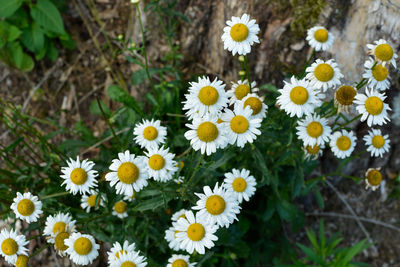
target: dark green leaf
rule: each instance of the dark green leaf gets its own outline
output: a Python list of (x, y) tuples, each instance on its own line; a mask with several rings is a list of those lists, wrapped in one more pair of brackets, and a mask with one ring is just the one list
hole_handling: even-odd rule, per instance
[(143, 113), (142, 109), (139, 106), (135, 99), (131, 96), (123, 89), (115, 85), (111, 85), (108, 89), (108, 94), (111, 99), (117, 102), (118, 102), (122, 103), (128, 107), (133, 109), (134, 110), (138, 113), (142, 115)]
[(44, 29), (49, 32), (57, 33), (61, 35), (65, 34), (63, 22), (60, 14), (58, 10), (52, 2), (48, 0), (39, 0), (36, 5), (31, 8), (31, 15), (34, 20)]
[(10, 16), (13, 15), (16, 10), (20, 7), (23, 2), (23, 0), (0, 0), (0, 18), (5, 18)]

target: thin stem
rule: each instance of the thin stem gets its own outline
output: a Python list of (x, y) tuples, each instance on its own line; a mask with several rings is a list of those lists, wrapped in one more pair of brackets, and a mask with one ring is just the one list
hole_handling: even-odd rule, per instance
[(362, 114), (359, 114), (359, 115), (355, 117), (349, 121), (343, 124), (344, 125), (339, 125), (339, 127), (334, 129), (333, 132), (337, 131), (338, 130), (343, 128), (356, 120), (359, 120), (357, 119), (361, 118)]
[(252, 88), (251, 87), (250, 73), (247, 59), (247, 55), (244, 55), (244, 62), (246, 74), (248, 82), (250, 89), (250, 93)]
[(200, 165), (204, 158), (204, 154), (201, 154), (201, 156), (195, 167), (193, 172), (191, 176), (187, 182), (185, 187), (182, 193), (183, 194), (184, 194), (187, 188), (190, 184), (192, 180), (195, 176), (197, 172), (199, 169)]
[(155, 89), (154, 85), (151, 78), (149, 71), (148, 60), (146, 50), (146, 43), (145, 34), (142, 22), (140, 8), (139, 9), (139, 4), (136, 4), (136, 10), (137, 8), (139, 22), (140, 28), (142, 35), (143, 54), (145, 61), (145, 68), (146, 74), (152, 88)]
[(314, 56), (316, 52), (314, 48), (313, 50), (309, 58), (308, 58), (304, 67), (301, 74), (297, 77), (301, 79), (302, 78), (303, 78), (307, 68), (310, 64), (310, 63)]
[(44, 250), (50, 247), (51, 245), (52, 244), (48, 244), (44, 246), (39, 249), (35, 252), (33, 254), (29, 255), (29, 258), (32, 258), (39, 254)]
[(117, 141), (120, 146), (121, 144), (121, 143), (113, 127), (109, 121), (104, 111), (100, 102), (99, 97), (96, 97), (97, 102), (100, 110), (103, 116), (103, 117), (110, 128), (112, 132), (113, 136)]
[(41, 197), (41, 200), (46, 199), (50, 199), (50, 198), (62, 196), (67, 195), (70, 193), (68, 192), (58, 192), (60, 193), (56, 193), (48, 195)]

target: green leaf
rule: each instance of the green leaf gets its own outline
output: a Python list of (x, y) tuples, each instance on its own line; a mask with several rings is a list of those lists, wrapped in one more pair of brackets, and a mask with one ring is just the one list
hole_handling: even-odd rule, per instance
[[(147, 78), (146, 70), (143, 68), (133, 73), (131, 77), (131, 81), (132, 85), (137, 85), (143, 83)], [(156, 73), (161, 71), (158, 69), (152, 68), (154, 69), (149, 69), (149, 73), (151, 77), (153, 75)]]
[(23, 2), (23, 0), (0, 0), (0, 18), (5, 18), (10, 16), (20, 7)]
[(62, 35), (66, 34), (64, 28), (63, 22), (60, 14), (58, 10), (54, 4), (48, 0), (39, 0), (36, 5), (33, 6), (30, 13), (32, 17), (44, 30)]
[(25, 71), (30, 71), (32, 70), (34, 66), (34, 62), (32, 58), (32, 57), (25, 53), (24, 52), (23, 57), (22, 64), (19, 66), (20, 70)]
[(58, 55), (58, 51), (53, 42), (51, 41), (49, 41), (48, 52), (47, 50), (47, 55), (50, 60), (55, 61), (57, 59)]
[(135, 211), (140, 211), (153, 210), (163, 205), (164, 205), (164, 198), (163, 196), (159, 196), (148, 200), (145, 200), (141, 202), (132, 209)]
[(108, 94), (111, 99), (117, 102), (123, 103), (125, 105), (130, 108), (131, 108), (141, 115), (145, 115), (144, 114), (142, 110), (134, 98), (128, 94), (125, 90), (115, 85), (111, 85), (108, 89)]
[(10, 25), (8, 28), (7, 41), (11, 42), (12, 41), (16, 40), (21, 34), (22, 33), (19, 28), (13, 25)]
[[(97, 100), (93, 100), (90, 105), (89, 109), (91, 114), (99, 116), (102, 116), (102, 114), (98, 104)], [(103, 101), (100, 100), (100, 104), (103, 110), (107, 117), (109, 117), (111, 116), (111, 112), (110, 110)]]
[(39, 54), (43, 48), (45, 43), (44, 34), (37, 23), (34, 22), (30, 27), (24, 30), (21, 40), (25, 47), (32, 52), (36, 53), (34, 54)]

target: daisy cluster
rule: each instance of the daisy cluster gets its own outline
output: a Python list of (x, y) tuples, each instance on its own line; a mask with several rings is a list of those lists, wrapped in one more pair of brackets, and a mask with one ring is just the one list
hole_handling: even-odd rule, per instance
[[(223, 183), (220, 187), (217, 182), (213, 189), (208, 186), (204, 186), (202, 193), (195, 193), (198, 198), (196, 205), (191, 208), (192, 210), (187, 210), (183, 209), (172, 214), (172, 226), (165, 231), (165, 238), (170, 248), (175, 251), (184, 250), (191, 254), (195, 251), (200, 254), (205, 254), (205, 248), (211, 249), (214, 245), (218, 238), (215, 234), (218, 229), (222, 227), (228, 228), (235, 220), (238, 220), (237, 216), (241, 209), (240, 205), (244, 200), (249, 201), (251, 196), (254, 195), (256, 188), (256, 181), (254, 177), (250, 175), (250, 171), (243, 169), (241, 170), (233, 169), (232, 172), (225, 173), (225, 178)], [(198, 211), (195, 214), (193, 210)]]
[[(350, 122), (360, 118), (361, 122), (366, 121), (367, 125), (371, 128), (363, 139), (372, 157), (380, 157), (389, 150), (390, 144), (389, 136), (384, 134), (381, 129), (375, 128), (386, 123), (389, 119), (387, 114), (391, 109), (385, 101), (386, 97), (385, 92), (390, 87), (389, 76), (389, 65), (396, 67), (396, 61), (397, 56), (388, 42), (381, 39), (373, 44), (367, 44), (368, 58), (364, 65), (365, 69), (360, 82), (354, 85), (342, 83), (344, 76), (341, 72), (339, 66), (334, 59), (323, 60), (319, 59), (306, 68), (304, 77), (291, 77), (290, 81), (284, 81), (284, 87), (279, 90), (280, 95), (277, 100), (277, 105), (291, 117), (298, 117), (297, 135), (299, 139), (303, 141), (304, 149), (307, 158), (316, 158), (321, 155), (325, 146), (329, 146), (335, 156), (342, 159), (350, 157), (356, 145), (357, 138), (353, 131), (347, 130), (345, 126)], [(337, 123), (339, 116), (332, 122), (329, 115), (320, 114), (320, 108), (326, 98), (325, 93), (329, 90), (334, 90), (334, 104), (337, 109), (338, 114), (344, 112), (349, 113), (349, 108), (354, 105), (359, 116), (348, 121), (343, 126)], [(333, 35), (323, 27), (317, 26), (308, 30), (306, 39), (315, 51), (325, 51), (332, 47), (334, 40)], [(382, 179), (381, 174), (375, 168), (373, 172), (369, 171), (366, 180), (367, 186), (375, 190), (379, 185)]]

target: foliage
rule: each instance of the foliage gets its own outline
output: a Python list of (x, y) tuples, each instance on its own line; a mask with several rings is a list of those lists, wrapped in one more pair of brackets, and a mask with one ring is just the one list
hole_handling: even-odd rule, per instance
[(64, 9), (65, 5), (64, 1), (44, 0), (39, 0), (34, 2), (27, 0), (0, 0), (0, 36), (0, 60), (9, 65), (24, 71), (29, 71), (33, 69), (35, 60), (37, 61), (42, 59), (46, 56), (54, 62), (58, 55), (58, 50), (56, 46), (57, 41), (67, 48), (74, 48), (75, 44), (68, 33), (65, 30), (60, 11)]
[(311, 228), (306, 231), (307, 236), (311, 244), (311, 248), (301, 244), (297, 244), (298, 246), (306, 256), (303, 258), (298, 260), (294, 260), (295, 264), (289, 266), (298, 267), (308, 266), (335, 267), (344, 267), (369, 266), (366, 264), (351, 261), (355, 256), (363, 250), (370, 246), (370, 244), (366, 244), (367, 240), (359, 242), (351, 247), (338, 247), (344, 238), (340, 237), (338, 232), (327, 239), (325, 236), (324, 224), (322, 220), (321, 220), (317, 238), (316, 233)]
[[(198, 152), (193, 151), (184, 136), (187, 120), (182, 113), (181, 103), (190, 81), (194, 78), (185, 79), (180, 66), (181, 55), (178, 46), (172, 42), (178, 23), (189, 23), (188, 19), (174, 9), (177, 1), (152, 1), (145, 8), (157, 15), (170, 48), (164, 58), (162, 67), (150, 67), (146, 54), (145, 29), (142, 28), (143, 41), (141, 45), (121, 41), (121, 54), (125, 55), (127, 60), (142, 67), (131, 75), (132, 86), (152, 86), (144, 96), (144, 101), (139, 101), (118, 85), (111, 85), (107, 90), (108, 98), (119, 104), (108, 106), (99, 98), (91, 100), (90, 111), (95, 118), (105, 120), (108, 127), (101, 136), (94, 136), (92, 131), (81, 121), (77, 122), (71, 130), (58, 125), (55, 118), (39, 119), (23, 113), (20, 108), (4, 101), (0, 105), (1, 120), (7, 127), (14, 140), (10, 145), (1, 147), (0, 156), (3, 161), (1, 172), (0, 198), (3, 218), (16, 218), (9, 208), (16, 191), (21, 192), (28, 190), (41, 198), (46, 216), (61, 211), (71, 213), (76, 220), (79, 230), (92, 235), (101, 242), (133, 241), (147, 258), (150, 266), (163, 266), (172, 252), (164, 238), (164, 233), (171, 223), (171, 213), (194, 205), (197, 199), (194, 193), (202, 191), (203, 186), (222, 182), (224, 173), (236, 168), (247, 168), (257, 180), (257, 191), (251, 201), (242, 204), (242, 210), (237, 222), (228, 228), (219, 229), (216, 247), (202, 255), (192, 255), (191, 261), (208, 266), (254, 266), (287, 262), (298, 256), (295, 247), (284, 233), (301, 230), (304, 225), (304, 214), (297, 205), (298, 199), (313, 192), (322, 207), (323, 203), (318, 187), (322, 179), (304, 180), (318, 166), (315, 161), (305, 160), (301, 142), (296, 137), (296, 119), (289, 117), (275, 105), (278, 91), (274, 85), (266, 84), (260, 86), (260, 94), (265, 96), (265, 102), (268, 106), (268, 117), (262, 121), (261, 134), (254, 143), (241, 148), (231, 146), (212, 155), (204, 157)], [(166, 145), (185, 166), (175, 175), (186, 177), (181, 185), (173, 181), (162, 183), (150, 181), (146, 188), (137, 193), (135, 200), (128, 207), (129, 218), (122, 220), (111, 214), (114, 203), (122, 199), (104, 178), (111, 162), (119, 152), (127, 150), (136, 155), (143, 155), (143, 150), (136, 146), (132, 138), (133, 126), (144, 118), (161, 120), (168, 129), (168, 137)], [(30, 4), (30, 18), (23, 6), (23, 1), (15, 1), (0, 13), (10, 25), (17, 14), (25, 14), (28, 22), (31, 18), (34, 23), (24, 28), (18, 24), (8, 28), (11, 37), (3, 47), (9, 47), (13, 42), (21, 48), (23, 44), (38, 56), (51, 51), (52, 39), (56, 37), (63, 41), (69, 41), (59, 16), (52, 17), (41, 15), (43, 8), (52, 5), (48, 0), (39, 0), (37, 4)], [(107, 199), (105, 208), (85, 213), (80, 207), (80, 197), (70, 196), (61, 185), (60, 168), (66, 165), (67, 158), (78, 156), (93, 159), (102, 178), (99, 181), (99, 190)], [(327, 266), (326, 260), (337, 265), (329, 266), (357, 266), (349, 263), (356, 254), (366, 247), (364, 240), (352, 248), (336, 248), (342, 240), (335, 235), (326, 240), (324, 236), (324, 228), (321, 222), (318, 241), (313, 230), (306, 231), (313, 248), (298, 244), (306, 257), (295, 261), (295, 266), (307, 266), (310, 262)], [(45, 220), (45, 215), (23, 231), (27, 236), (31, 230), (42, 230)], [(43, 26), (49, 24), (49, 19), (59, 24), (50, 29)], [(24, 39), (24, 33), (31, 36), (29, 47)], [(24, 70), (32, 68), (22, 66), (10, 61), (14, 65)], [(321, 112), (332, 108), (332, 102), (329, 107), (322, 107)], [(247, 66), (242, 65), (242, 71), (248, 71)]]

